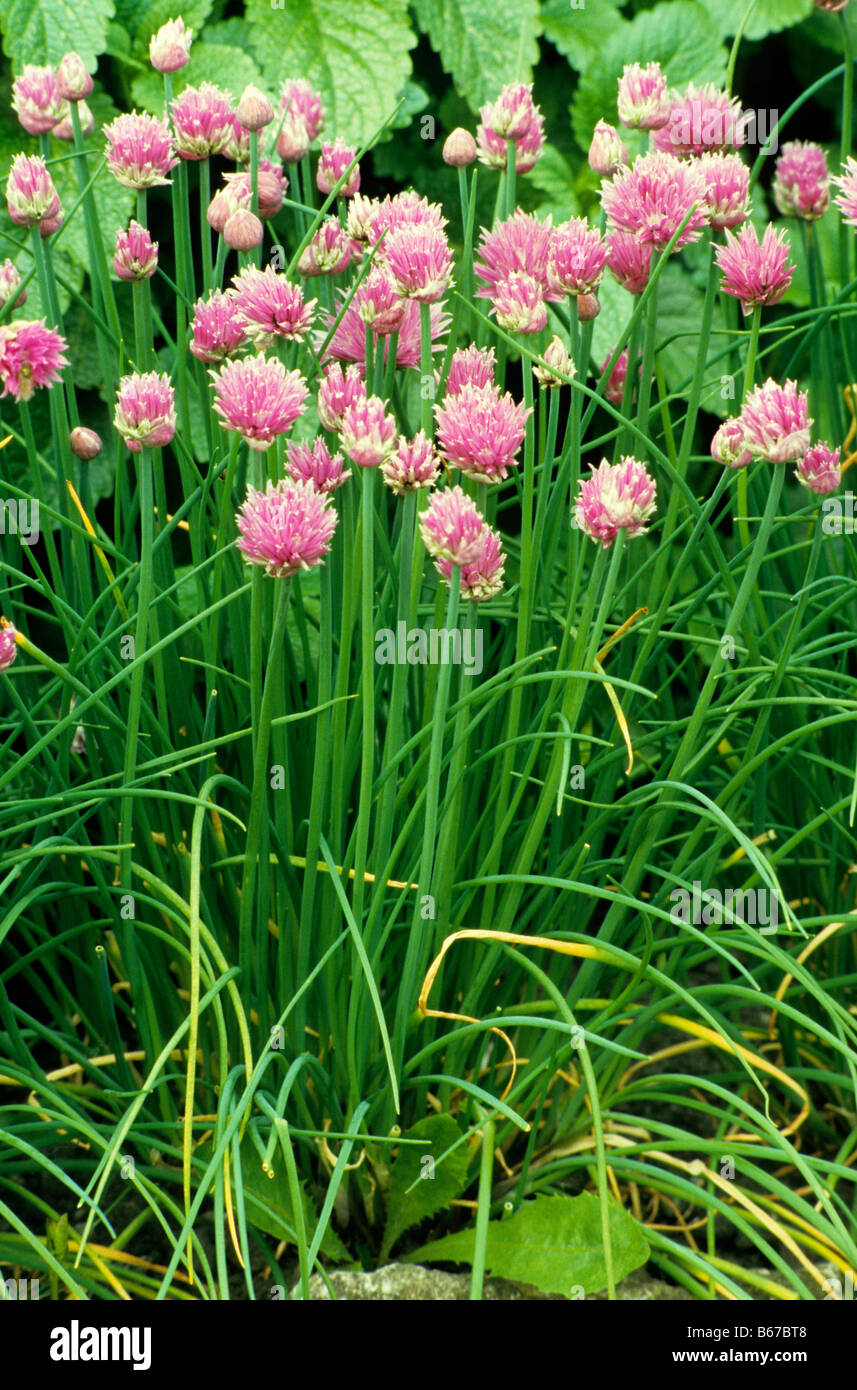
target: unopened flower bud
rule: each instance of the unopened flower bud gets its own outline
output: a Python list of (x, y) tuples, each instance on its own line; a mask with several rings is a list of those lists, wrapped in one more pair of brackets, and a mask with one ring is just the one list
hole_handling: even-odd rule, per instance
[(246, 87), (237, 106), (236, 112), (237, 118), (241, 125), (250, 131), (257, 131), (265, 127), (273, 120), (274, 112), (272, 104), (266, 95), (258, 88), (251, 84)]
[(101, 438), (96, 432), (86, 427), (78, 426), (71, 430), (69, 440), (72, 451), (78, 458), (84, 461), (91, 461), (100, 455), (103, 447)]
[(600, 304), (596, 295), (592, 294), (582, 294), (577, 296), (577, 313), (579, 322), (588, 322), (595, 319), (600, 312)]
[(229, 216), (223, 230), (223, 236), (226, 243), (231, 249), (241, 252), (250, 250), (261, 244), (263, 237), (263, 229), (262, 222), (249, 209), (239, 208)]
[[(555, 334), (543, 355), (543, 360), (548, 366), (562, 373), (565, 378), (575, 377), (576, 372), (575, 365), (570, 355), (559, 337)], [(534, 375), (542, 386), (549, 389), (555, 389), (561, 387), (564, 383), (554, 372), (534, 364), (533, 371)]]
[(475, 139), (471, 133), (462, 127), (458, 127), (450, 133), (443, 146), (443, 158), (445, 163), (457, 168), (467, 167), (475, 161), (478, 151)]
[(90, 95), (93, 89), (93, 80), (79, 55), (73, 51), (68, 53), (61, 59), (57, 71), (57, 87), (59, 96), (64, 100), (77, 102)]

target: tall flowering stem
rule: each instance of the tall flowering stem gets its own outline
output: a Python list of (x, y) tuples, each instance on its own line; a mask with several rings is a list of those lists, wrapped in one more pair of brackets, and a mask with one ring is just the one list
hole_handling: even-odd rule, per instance
[(374, 487), (376, 469), (372, 467), (361, 468), (363, 486), (361, 516), (361, 666), (362, 744), (358, 812), (355, 842), (355, 870), (353, 902), (354, 917), (359, 929), (362, 920), (371, 810), (371, 797), (374, 768), (375, 713), (374, 698)]
[[(84, 220), (92, 279), (94, 308), (100, 301), (108, 327), (117, 342), (121, 340), (121, 329), (105, 250), (99, 227), (99, 216), (89, 171), (78, 106), (74, 100), (68, 104), (74, 137), (75, 160), (79, 187), (83, 200)], [(101, 334), (97, 334), (101, 364), (109, 395), (113, 393), (115, 386), (111, 357)]]
[[(750, 334), (745, 365), (742, 399), (746, 397), (754, 382), (761, 320), (761, 304), (753, 307), (750, 329)], [(737, 488), (738, 529), (742, 546), (747, 549), (750, 544), (750, 537), (748, 517), (749, 490), (747, 469), (742, 469), (739, 474)]]

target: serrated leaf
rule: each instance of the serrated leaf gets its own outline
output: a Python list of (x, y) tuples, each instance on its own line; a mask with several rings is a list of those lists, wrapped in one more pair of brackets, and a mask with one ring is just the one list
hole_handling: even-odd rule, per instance
[(591, 61), (596, 58), (618, 28), (624, 27), (626, 22), (616, 8), (623, 0), (600, 0), (581, 9), (571, 7), (567, 0), (544, 0), (542, 7), (542, 24), (545, 37), (564, 55), (570, 65), (578, 72), (585, 71)]
[(465, 96), (474, 110), (497, 95), (503, 85), (510, 82), (531, 82), (533, 68), (539, 57), (538, 38), (541, 28), (538, 0), (415, 0), (414, 8), (418, 24), (428, 37), (461, 94)]
[(659, 61), (672, 87), (680, 88), (691, 82), (720, 82), (725, 74), (727, 55), (721, 44), (719, 31), (709, 12), (696, 0), (667, 0), (651, 9), (638, 14), (631, 23), (621, 26), (583, 73), (571, 107), (572, 123), (576, 140), (583, 149), (588, 149), (595, 124), (600, 118), (616, 124), (617, 82), (626, 63)]
[(202, 26), (213, 8), (213, 0), (117, 0), (117, 18), (136, 40), (138, 47), (144, 45), (148, 48), (149, 39), (166, 22), (181, 15), (187, 28), (192, 29), (196, 40), (201, 36)]
[(98, 56), (104, 51), (108, 25), (114, 14), (114, 0), (87, 0), (83, 5), (77, 0), (15, 0), (0, 0), (0, 27), (3, 33), (3, 48), (18, 70), (26, 63), (55, 64), (69, 51), (77, 52), (90, 72), (95, 70)]
[[(757, 40), (764, 37), (769, 33), (778, 32), (799, 22), (811, 14), (813, 10), (813, 0), (757, 0), (743, 33), (743, 38), (747, 40)], [(712, 6), (710, 11), (722, 37), (732, 37), (737, 33), (749, 6), (749, 0), (717, 0), (716, 6)]]
[[(245, 1207), (248, 1220), (262, 1231), (293, 1244), (295, 1239), (293, 1205), (285, 1167), (281, 1154), (276, 1149), (273, 1158), (274, 1176), (270, 1177), (263, 1171), (259, 1155), (251, 1139), (247, 1135), (240, 1145), (240, 1151)], [(329, 1224), (321, 1244), (321, 1251), (334, 1261), (347, 1263), (351, 1258), (349, 1252)], [(313, 1202), (302, 1186), (301, 1190), (308, 1240), (312, 1237), (318, 1218)]]
[[(468, 1154), (463, 1144), (440, 1163), (436, 1162), (444, 1151), (461, 1138), (461, 1131), (451, 1115), (435, 1114), (420, 1120), (402, 1136), (406, 1139), (418, 1139), (424, 1141), (421, 1147), (409, 1144), (401, 1146), (392, 1168), (385, 1230), (380, 1259), (384, 1261), (398, 1238), (408, 1229), (447, 1206), (467, 1186)], [(432, 1159), (432, 1165), (425, 1164), (426, 1156)]]
[(286, 78), (303, 77), (321, 93), (327, 116), (326, 129), (357, 145), (368, 140), (391, 114), (411, 73), (410, 50), (417, 41), (409, 21), (407, 0), (350, 0), (346, 8), (339, 0), (285, 0), (283, 8), (272, 9), (269, 0), (248, 0), (246, 13), (254, 46), (269, 85), (277, 89)]
[[(581, 1286), (585, 1295), (600, 1292), (608, 1285), (604, 1258), (599, 1200), (585, 1191), (576, 1197), (542, 1195), (524, 1203), (511, 1218), (489, 1222), (486, 1249), (486, 1270), (493, 1275), (531, 1284), (545, 1292), (571, 1295), (572, 1290)], [(650, 1251), (641, 1226), (624, 1208), (611, 1199), (608, 1207), (614, 1278), (617, 1282), (646, 1262)], [(433, 1241), (403, 1258), (410, 1262), (432, 1260), (473, 1264), (475, 1236), (473, 1228)]]
[[(197, 86), (204, 82), (210, 82), (229, 92), (236, 102), (247, 85), (265, 86), (262, 76), (253, 58), (241, 49), (214, 42), (193, 43), (188, 64), (181, 71), (181, 81), (176, 83), (176, 91), (180, 92), (186, 85)], [(153, 69), (139, 74), (132, 83), (132, 97), (135, 104), (154, 114), (162, 115), (164, 107), (164, 91), (162, 75)]]

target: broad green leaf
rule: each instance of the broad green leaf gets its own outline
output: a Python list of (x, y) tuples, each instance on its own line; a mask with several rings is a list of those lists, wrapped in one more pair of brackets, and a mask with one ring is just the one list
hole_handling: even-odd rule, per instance
[(114, 13), (114, 0), (86, 0), (85, 5), (76, 0), (0, 0), (0, 27), (3, 33), (3, 49), (18, 70), (26, 63), (58, 63), (65, 53), (73, 50), (79, 54), (88, 70), (94, 71), (98, 56), (104, 51), (108, 24)]
[(269, 0), (248, 0), (247, 13), (253, 45), (269, 85), (277, 89), (288, 78), (305, 77), (321, 94), (326, 113), (326, 129), (356, 144), (368, 140), (392, 113), (411, 74), (410, 50), (417, 42), (409, 21), (407, 0), (350, 0), (346, 7), (338, 0), (284, 0), (283, 8), (272, 8)]
[[(757, 0), (743, 33), (743, 39), (756, 40), (764, 37), (769, 33), (778, 32), (799, 22), (811, 14), (813, 10), (813, 0)], [(749, 0), (717, 0), (717, 4), (710, 7), (710, 12), (721, 37), (731, 37), (736, 34), (749, 7)]]
[[(251, 1139), (247, 1135), (241, 1144), (240, 1153), (245, 1206), (247, 1219), (262, 1231), (294, 1244), (294, 1220), (292, 1199), (281, 1151), (275, 1149), (272, 1161), (274, 1176), (269, 1176), (263, 1171), (260, 1157)], [(329, 1224), (321, 1245), (321, 1251), (331, 1259), (340, 1262), (348, 1262), (352, 1257)], [(312, 1239), (318, 1217), (310, 1196), (301, 1188), (308, 1241)]]
[[(602, 1291), (608, 1283), (604, 1258), (599, 1200), (585, 1191), (576, 1197), (540, 1196), (525, 1202), (511, 1218), (489, 1222), (486, 1249), (486, 1269), (490, 1274), (534, 1285), (547, 1293), (571, 1295), (577, 1286), (587, 1295)], [(640, 1224), (612, 1198), (608, 1206), (614, 1278), (618, 1281), (644, 1264), (650, 1251)], [(475, 1231), (471, 1228), (429, 1243), (403, 1258), (410, 1262), (440, 1261), (473, 1264)]]
[(426, 33), (458, 89), (475, 109), (496, 96), (503, 85), (510, 82), (530, 82), (539, 55), (538, 38), (541, 27), (538, 0), (415, 0), (415, 14), (420, 28)]
[(135, 39), (138, 47), (144, 46), (148, 48), (149, 39), (168, 20), (181, 16), (187, 28), (192, 29), (195, 40), (201, 37), (202, 27), (213, 6), (213, 0), (116, 0), (116, 18)]
[(461, 1138), (461, 1131), (451, 1115), (437, 1114), (424, 1118), (409, 1129), (402, 1138), (423, 1140), (422, 1146), (402, 1145), (392, 1167), (387, 1209), (387, 1218), (380, 1258), (382, 1263), (401, 1234), (426, 1218), (445, 1208), (467, 1185), (468, 1151), (463, 1144), (441, 1162), (437, 1162), (445, 1150)]
[(616, 124), (617, 82), (626, 63), (659, 61), (671, 86), (680, 88), (691, 82), (720, 82), (725, 74), (727, 54), (709, 10), (695, 0), (667, 0), (651, 9), (638, 14), (631, 23), (621, 26), (583, 73), (571, 107), (573, 134), (582, 148), (588, 149), (595, 124), (600, 118)]
[[(176, 84), (177, 94), (187, 85), (197, 86), (204, 81), (213, 83), (229, 93), (236, 102), (247, 85), (265, 86), (260, 71), (252, 57), (241, 49), (203, 41), (192, 45), (189, 63), (182, 69)], [(132, 85), (132, 97), (136, 105), (156, 114), (163, 114), (164, 102), (163, 78), (156, 70), (139, 73)]]
[(600, 0), (580, 8), (573, 8), (567, 0), (544, 0), (542, 7), (542, 24), (545, 37), (564, 55), (570, 65), (579, 72), (585, 71), (591, 62), (596, 59), (607, 42), (611, 40), (616, 30), (625, 26), (626, 22), (618, 10), (621, 0)]

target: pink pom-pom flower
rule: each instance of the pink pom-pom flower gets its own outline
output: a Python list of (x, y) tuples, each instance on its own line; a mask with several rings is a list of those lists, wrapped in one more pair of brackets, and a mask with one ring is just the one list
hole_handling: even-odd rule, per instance
[(477, 297), (493, 297), (497, 286), (508, 279), (515, 272), (525, 273), (537, 282), (542, 299), (557, 301), (563, 297), (559, 291), (551, 289), (548, 279), (548, 267), (555, 229), (547, 222), (541, 222), (536, 216), (517, 209), (511, 217), (497, 224), (491, 231), (483, 230), (478, 250), (479, 259), (474, 266), (477, 277), (485, 283), (477, 292)]
[(299, 258), (297, 267), (299, 274), (305, 277), (324, 275), (338, 275), (345, 271), (351, 263), (354, 255), (354, 243), (346, 229), (341, 226), (337, 218), (329, 217), (324, 220)]
[(421, 429), (410, 441), (403, 436), (398, 439), (395, 450), (386, 458), (382, 466), (384, 481), (395, 495), (401, 497), (408, 492), (433, 486), (440, 471), (440, 465), (431, 441)]
[(656, 484), (642, 463), (626, 455), (618, 464), (612, 465), (605, 459), (596, 468), (590, 464), (591, 477), (580, 480), (575, 512), (577, 525), (594, 541), (600, 541), (605, 548), (615, 541), (620, 530), (624, 530), (630, 539), (646, 532), (646, 523), (655, 511)]
[[(340, 136), (332, 143), (323, 143), (316, 175), (316, 181), (319, 191), (326, 195), (330, 195), (356, 158), (357, 149), (347, 145)], [(356, 163), (338, 191), (338, 197), (350, 198), (360, 190), (360, 166)]]
[(706, 191), (704, 178), (695, 165), (661, 152), (653, 152), (638, 157), (630, 169), (620, 171), (612, 180), (603, 184), (601, 196), (611, 232), (617, 230), (634, 234), (641, 243), (660, 250), (665, 247), (684, 221), (688, 219), (675, 244), (677, 250), (697, 240), (707, 219), (705, 204)]
[(304, 79), (294, 79), (284, 83), (280, 96), (280, 110), (284, 113), (277, 140), (277, 151), (287, 164), (296, 163), (308, 153), (313, 142), (324, 127), (325, 117), (320, 97)]
[(607, 249), (599, 231), (589, 226), (584, 218), (574, 218), (556, 228), (552, 239), (547, 268), (547, 277), (550, 288), (564, 295), (577, 295), (593, 293), (600, 283), (606, 266)]
[(615, 279), (631, 294), (637, 295), (642, 293), (649, 281), (651, 260), (651, 246), (640, 241), (636, 235), (630, 232), (616, 230), (606, 239), (607, 265)]
[(733, 417), (726, 420), (720, 425), (712, 439), (710, 447), (711, 456), (718, 462), (727, 467), (738, 469), (748, 466), (753, 460), (753, 453), (747, 446), (744, 426), (740, 418)]
[(539, 108), (533, 104), (531, 85), (509, 84), (503, 88), (497, 100), (482, 107), (480, 113), (480, 122), (477, 128), (477, 147), (479, 160), (489, 167), (504, 170), (507, 163), (507, 139), (514, 140), (516, 172), (520, 174), (530, 172), (540, 156), (544, 144), (543, 121)]
[(172, 102), (170, 108), (174, 134), (173, 139), (176, 152), (180, 158), (193, 161), (205, 159), (222, 151), (233, 134), (233, 119), (230, 94), (210, 82), (204, 82), (197, 88), (188, 85)]
[(796, 382), (788, 380), (783, 387), (769, 377), (764, 384), (751, 392), (744, 403), (740, 417), (747, 446), (755, 457), (760, 457), (772, 463), (784, 463), (797, 460), (809, 449), (811, 420), (808, 416), (808, 396), (799, 391)]
[(237, 297), (234, 290), (221, 291), (215, 290), (205, 299), (198, 300), (194, 307), (190, 351), (197, 359), (206, 363), (218, 362), (237, 351), (247, 340), (244, 317), (237, 304)]
[(270, 347), (276, 339), (300, 342), (310, 329), (317, 300), (312, 300), (305, 304), (301, 289), (269, 265), (263, 270), (248, 266), (233, 277), (236, 295), (236, 307), (243, 317), (247, 333), (256, 347)]
[(386, 402), (376, 396), (369, 396), (355, 401), (345, 408), (339, 431), (341, 443), (347, 455), (357, 466), (369, 468), (379, 466), (394, 449), (396, 438), (396, 424), (394, 416), (386, 412)]
[(505, 479), (523, 442), (529, 408), (515, 401), (509, 392), (502, 395), (495, 386), (480, 387), (466, 384), (453, 396), (448, 396), (434, 408), (437, 425), (437, 439), (440, 453), (450, 464), (480, 482), (495, 484)]
[(322, 436), (317, 436), (313, 443), (288, 443), (287, 448), (287, 471), (290, 477), (296, 481), (309, 481), (320, 493), (331, 493), (341, 487), (352, 475), (351, 470), (344, 469), (344, 462), (341, 453), (331, 454)]
[(60, 95), (56, 71), (51, 66), (40, 66), (27, 64), (12, 85), (12, 107), (22, 127), (31, 135), (48, 134), (65, 113), (65, 99)]
[(36, 389), (50, 387), (59, 375), (61, 368), (69, 364), (64, 352), (67, 345), (63, 337), (53, 329), (46, 327), (44, 319), (39, 321), (18, 320), (0, 326), (0, 380), (3, 386), (2, 397), (10, 394), (18, 401), (30, 399)]
[(114, 414), (114, 425), (132, 453), (140, 453), (143, 448), (160, 448), (169, 443), (174, 436), (176, 424), (173, 389), (166, 373), (149, 372), (144, 374), (134, 373), (120, 378)]
[(547, 324), (547, 310), (539, 283), (534, 277), (523, 272), (515, 271), (493, 288), (491, 309), (499, 326), (511, 332), (533, 334), (541, 332)]
[[(366, 349), (366, 322), (361, 316), (361, 307), (366, 301), (359, 290), (344, 311), (325, 353), (325, 359), (332, 358), (357, 364), (365, 371)], [(421, 326), (419, 305), (413, 300), (407, 300), (397, 329), (396, 364), (403, 368), (418, 368), (421, 361)], [(438, 352), (443, 346), (443, 338), (451, 318), (443, 310), (441, 304), (431, 304), (429, 308), (432, 352)], [(384, 360), (388, 357), (391, 328), (388, 321), (379, 328), (373, 324), (374, 344), (376, 356), (378, 352), (378, 337), (382, 336)], [(330, 314), (325, 316), (325, 327), (328, 332), (338, 315)], [(387, 307), (395, 313), (395, 305), (391, 302)], [(340, 299), (345, 300), (348, 295), (343, 291)]]
[(666, 81), (658, 62), (649, 62), (645, 68), (637, 63), (625, 65), (622, 76), (618, 81), (617, 109), (620, 120), (625, 127), (646, 130), (657, 130), (664, 126), (670, 118), (672, 103), (667, 93)]
[(451, 565), (460, 566), (474, 562), (480, 554), (483, 535), (486, 524), (476, 505), (457, 485), (432, 494), (428, 506), (419, 519), (420, 531), (427, 550), (435, 560), (445, 560)]
[[(462, 599), (479, 602), (488, 600), (502, 592), (505, 562), (501, 538), (497, 531), (486, 524), (481, 533), (478, 552), (470, 562), (461, 566), (460, 592)], [(448, 584), (452, 574), (452, 561), (441, 557), (434, 560), (435, 568)]]
[(388, 234), (383, 245), (384, 267), (388, 272), (398, 293), (405, 298), (428, 304), (435, 303), (441, 299), (452, 282), (452, 260), (445, 233), (438, 228), (423, 224), (404, 226)]
[(149, 114), (133, 112), (119, 115), (103, 129), (107, 143), (105, 152), (107, 167), (122, 186), (137, 190), (171, 183), (167, 175), (178, 163), (173, 154), (170, 132), (165, 122)]
[(236, 543), (246, 563), (262, 566), (270, 577), (285, 578), (318, 565), (329, 551), (338, 518), (328, 499), (309, 482), (289, 479), (267, 484), (264, 493), (248, 486), (246, 498), (235, 520), (241, 537)]
[(840, 175), (831, 177), (831, 181), (841, 192), (833, 199), (841, 213), (844, 221), (857, 228), (857, 159), (849, 156), (842, 167), (843, 171)]
[(210, 371), (215, 390), (214, 409), (223, 428), (238, 433), (253, 450), (263, 451), (270, 447), (278, 435), (285, 434), (302, 413), (308, 392), (306, 382), (297, 370), (287, 371), (279, 360), (259, 355), (225, 362), (219, 369)]
[(13, 159), (6, 187), (7, 207), (11, 220), (21, 226), (45, 225), (55, 230), (62, 218), (62, 210), (60, 200), (52, 179), (43, 159), (39, 156), (20, 154)]
[(15, 300), (14, 307), (19, 308), (26, 300), (26, 291), (18, 292), (23, 279), (12, 261), (7, 258), (0, 266), (0, 309), (11, 300)]
[(772, 190), (777, 208), (785, 216), (810, 221), (823, 217), (830, 203), (830, 176), (823, 148), (812, 142), (791, 141), (786, 143), (776, 163)]
[(797, 464), (795, 472), (798, 482), (817, 495), (826, 495), (836, 490), (841, 483), (840, 452), (839, 447), (832, 451), (826, 443), (821, 442), (809, 448)]
[(340, 430), (346, 409), (358, 401), (366, 399), (367, 393), (363, 379), (356, 365), (348, 366), (344, 372), (339, 362), (333, 362), (327, 368), (320, 381), (317, 400), (317, 410), (321, 426), (334, 434)]
[(449, 372), (446, 383), (446, 397), (456, 396), (466, 384), (476, 387), (493, 386), (496, 363), (494, 349), (490, 347), (482, 348), (473, 343), (466, 348), (456, 349), (451, 358)]
[(153, 276), (158, 264), (158, 243), (153, 242), (148, 230), (132, 219), (127, 230), (117, 229), (116, 238), (116, 250), (113, 262), (114, 270), (118, 277), (125, 281), (139, 281)]
[(183, 19), (179, 17), (165, 22), (150, 39), (149, 50), (150, 62), (155, 69), (163, 74), (168, 74), (179, 70), (186, 66), (189, 59), (193, 30), (185, 27)]
[(717, 152), (701, 156), (697, 162), (697, 166), (705, 181), (706, 191), (706, 207), (710, 225), (719, 230), (735, 227), (746, 221), (750, 208), (749, 187), (749, 169), (737, 154)]
[(715, 248), (715, 259), (723, 273), (722, 288), (725, 293), (740, 300), (745, 314), (758, 305), (774, 305), (781, 300), (791, 283), (794, 267), (788, 260), (789, 244), (785, 232), (768, 225), (760, 242), (753, 223), (747, 223), (736, 236), (729, 232), (725, 233), (726, 245)]
[(709, 83), (698, 87), (690, 83), (683, 96), (674, 98), (666, 124), (651, 134), (653, 149), (687, 159), (714, 152), (735, 149), (744, 143), (745, 121), (739, 100)]

